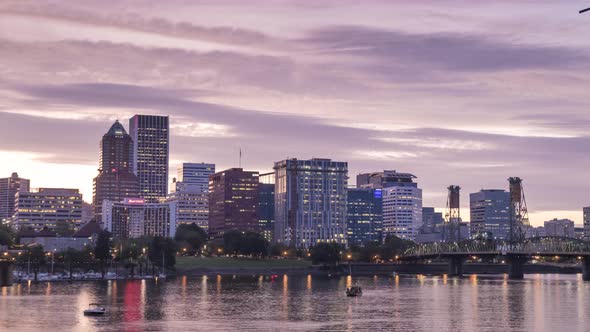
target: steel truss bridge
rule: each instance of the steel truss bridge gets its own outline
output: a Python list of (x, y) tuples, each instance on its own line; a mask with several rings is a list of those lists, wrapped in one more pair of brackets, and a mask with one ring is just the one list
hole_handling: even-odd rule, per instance
[(517, 243), (503, 240), (472, 239), (455, 242), (442, 242), (419, 244), (412, 246), (401, 256), (400, 260), (410, 262), (431, 259), (441, 259), (449, 261), (449, 274), (461, 276), (463, 272), (463, 262), (473, 256), (484, 258), (505, 257), (509, 267), (509, 276), (516, 279), (523, 278), (523, 267), (526, 262), (534, 257), (550, 257), (577, 258), (583, 262), (583, 280), (590, 280), (590, 242), (572, 238), (558, 237), (536, 237), (525, 239)]

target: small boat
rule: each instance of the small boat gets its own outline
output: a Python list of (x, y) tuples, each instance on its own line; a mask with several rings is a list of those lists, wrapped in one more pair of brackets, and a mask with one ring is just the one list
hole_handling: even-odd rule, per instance
[(84, 310), (84, 315), (87, 316), (101, 316), (105, 314), (106, 310), (105, 308), (96, 303), (92, 303), (89, 305), (89, 309)]
[(358, 286), (354, 286), (350, 288), (347, 288), (346, 293), (347, 296), (350, 297), (354, 297), (361, 296), (362, 294), (362, 288)]

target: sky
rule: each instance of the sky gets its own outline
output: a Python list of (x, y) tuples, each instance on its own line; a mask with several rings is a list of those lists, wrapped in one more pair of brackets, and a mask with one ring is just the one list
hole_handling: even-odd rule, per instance
[(109, 2), (95, 0), (57, 1), (0, 0), (0, 176), (8, 176), (13, 172), (30, 179), (32, 187), (59, 187), (80, 188), (86, 201), (92, 201), (92, 178), (97, 175), (99, 140), (117, 118), (128, 128), (128, 119), (135, 114), (169, 115), (171, 123), (171, 177), (181, 162), (213, 162), (219, 170), (237, 166), (240, 147), (244, 169), (271, 172), (275, 160), (320, 157), (349, 162), (350, 185), (355, 183), (355, 174), (389, 169), (413, 173), (424, 191), (423, 206), (446, 207), (446, 186), (462, 186), (462, 217), (469, 220), (469, 193), (484, 189), (508, 189), (507, 177), (522, 177), (532, 225), (554, 218), (569, 218), (581, 224), (583, 206), (590, 206), (590, 111), (590, 38), (590, 14), (578, 14), (578, 10), (590, 6), (590, 1), (508, 0), (357, 0), (248, 0), (125, 0)]

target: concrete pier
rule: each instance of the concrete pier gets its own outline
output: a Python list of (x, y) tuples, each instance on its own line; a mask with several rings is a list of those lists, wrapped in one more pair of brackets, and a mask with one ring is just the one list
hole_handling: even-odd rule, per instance
[(13, 281), (12, 278), (12, 265), (14, 265), (10, 262), (4, 262), (0, 261), (0, 287), (9, 286), (11, 286)]
[(448, 258), (448, 275), (451, 276), (455, 276), (462, 277), (464, 272), (463, 266), (465, 258), (461, 256), (454, 256)]
[(508, 274), (510, 279), (524, 279), (524, 264), (528, 261), (528, 257), (525, 255), (514, 254), (507, 256), (508, 266), (509, 264), (509, 270)]

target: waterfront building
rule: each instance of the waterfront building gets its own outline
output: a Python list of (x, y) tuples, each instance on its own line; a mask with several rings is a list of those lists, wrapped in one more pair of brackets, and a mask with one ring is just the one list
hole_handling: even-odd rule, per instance
[(106, 229), (112, 233), (113, 237), (118, 239), (133, 238), (144, 236), (153, 236), (174, 237), (176, 229), (176, 205), (174, 202), (160, 203), (148, 203), (144, 198), (127, 198), (120, 202), (116, 202), (105, 200), (103, 204), (102, 218), (102, 222)]
[(166, 199), (168, 192), (169, 139), (169, 116), (141, 115), (135, 115), (129, 121), (130, 135), (133, 141), (134, 146), (133, 151), (133, 172), (138, 177), (139, 185), (139, 196), (145, 199), (149, 203), (154, 203)]
[(382, 190), (369, 188), (349, 188), (347, 194), (347, 237), (348, 245), (357, 245), (361, 246), (370, 241), (382, 241)]
[(14, 172), (10, 177), (6, 178), (0, 178), (0, 222), (5, 222), (9, 220), (13, 215), (15, 211), (15, 204), (16, 194), (20, 191), (26, 192), (30, 191), (30, 180), (18, 177), (18, 173)]
[(241, 168), (232, 168), (214, 174), (209, 177), (209, 234), (216, 238), (221, 238), (225, 232), (232, 230), (259, 232), (258, 222), (259, 223), (257, 214), (259, 194), (259, 173), (254, 171), (245, 171)]
[(42, 245), (45, 251), (58, 252), (62, 252), (70, 248), (78, 250), (82, 250), (87, 246), (94, 248), (98, 235), (102, 230), (97, 222), (92, 221), (82, 227), (75, 233), (71, 236), (59, 236), (57, 233), (46, 228), (36, 231), (29, 229), (22, 230), (19, 234), (20, 238), (20, 244), (25, 245)]
[(347, 162), (341, 162), (324, 159), (314, 158), (310, 160), (287, 159), (275, 163), (275, 242), (306, 249), (318, 243), (327, 242), (333, 242), (346, 246), (346, 237), (347, 227), (346, 216), (347, 202), (348, 168)]
[(45, 228), (53, 231), (59, 223), (65, 224), (75, 230), (79, 229), (82, 221), (82, 208), (83, 202), (82, 195), (78, 189), (50, 188), (39, 188), (38, 191), (30, 192), (25, 192), (21, 191), (16, 194), (15, 207), (15, 213), (13, 219), (14, 225), (19, 229), (26, 229), (41, 230)]
[[(383, 201), (383, 236), (394, 235), (401, 238), (414, 241), (419, 229), (423, 225), (422, 204), (422, 191), (414, 180), (417, 177), (408, 173), (399, 173), (395, 171), (385, 171), (380, 173), (374, 173), (369, 179), (369, 183), (361, 186), (371, 186), (382, 187)], [(379, 181), (371, 181), (377, 179)]]
[(173, 184), (172, 192), (166, 201), (169, 202), (176, 202), (177, 224), (189, 224), (193, 223), (206, 230), (208, 229), (209, 211), (209, 176), (215, 173), (215, 165), (202, 163), (184, 163), (179, 167), (176, 180)]
[(101, 220), (102, 208), (103, 200), (120, 201), (126, 198), (138, 197), (139, 193), (139, 183), (137, 178), (132, 169), (133, 142), (130, 136), (119, 122), (115, 121), (108, 131), (104, 134), (100, 143), (99, 164), (98, 175), (93, 182), (93, 199), (94, 213), (98, 221)]
[(504, 190), (494, 189), (483, 190), (483, 189), (478, 192), (470, 194), (470, 223), (472, 236), (484, 234), (497, 239), (508, 239), (510, 231), (510, 194)]
[(559, 219), (555, 218), (544, 222), (545, 235), (548, 236), (575, 238), (575, 234), (574, 223), (572, 220), (566, 219)]

